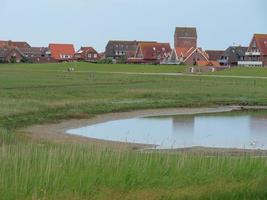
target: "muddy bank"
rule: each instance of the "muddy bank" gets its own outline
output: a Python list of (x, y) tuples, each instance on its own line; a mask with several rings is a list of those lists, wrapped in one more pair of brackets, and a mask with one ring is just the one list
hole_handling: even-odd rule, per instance
[[(75, 119), (63, 121), (59, 123), (55, 124), (48, 124), (38, 125), (32, 126), (22, 130), (23, 132), (27, 133), (32, 140), (42, 141), (46, 141), (58, 143), (70, 143), (89, 144), (99, 146), (111, 147), (117, 149), (141, 149), (154, 148), (150, 145), (138, 144), (132, 144), (106, 141), (90, 138), (79, 136), (70, 135), (66, 134), (66, 130), (78, 128), (104, 122), (116, 120), (123, 119), (138, 117), (156, 116), (163, 115), (189, 115), (209, 113), (229, 112), (232, 111), (246, 109), (263, 109), (261, 108), (253, 107), (245, 108), (247, 107), (231, 106), (228, 107), (202, 108), (176, 108), (162, 109), (142, 110), (129, 112), (115, 113), (111, 113), (99, 115), (90, 119), (81, 119), (77, 120)], [(234, 154), (249, 153), (253, 153), (266, 152), (264, 151), (258, 151), (230, 149), (221, 149), (199, 148), (188, 148), (184, 149), (173, 150), (170, 152), (180, 152), (203, 153), (208, 153), (212, 155), (222, 152), (230, 155)]]

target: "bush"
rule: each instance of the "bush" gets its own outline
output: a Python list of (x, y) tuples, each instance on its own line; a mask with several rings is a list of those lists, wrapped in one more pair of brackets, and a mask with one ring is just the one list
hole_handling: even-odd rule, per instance
[(0, 59), (0, 63), (7, 63), (7, 61), (3, 60)]
[(21, 60), (22, 63), (33, 63), (32, 60), (29, 59), (25, 57), (24, 56)]
[(96, 63), (101, 64), (113, 64), (113, 60), (109, 58), (107, 58), (105, 59), (100, 60)]

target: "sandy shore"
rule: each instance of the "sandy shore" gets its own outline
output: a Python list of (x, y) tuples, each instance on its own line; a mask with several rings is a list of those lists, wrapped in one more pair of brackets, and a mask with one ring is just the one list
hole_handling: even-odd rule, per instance
[[(85, 137), (66, 134), (66, 130), (78, 128), (104, 122), (116, 120), (123, 119), (138, 117), (143, 117), (165, 115), (188, 115), (210, 113), (228, 112), (236, 110), (241, 110), (242, 108), (238, 106), (230, 106), (228, 107), (202, 108), (178, 108), (142, 110), (134, 111), (130, 112), (112, 113), (105, 114), (99, 115), (90, 119), (75, 119), (63, 121), (59, 123), (53, 124), (49, 124), (35, 125), (22, 130), (23, 132), (27, 133), (32, 140), (42, 141), (46, 141), (60, 143), (70, 143), (89, 144), (115, 148), (116, 149), (133, 149), (137, 150), (149, 148), (154, 147), (150, 145), (138, 144), (134, 144), (115, 142), (106, 141)], [(267, 155), (265, 151), (244, 150), (230, 149), (218, 149), (195, 147), (197, 148), (191, 148), (174, 150), (171, 152), (179, 152), (208, 153), (216, 154), (221, 152), (225, 153), (229, 153), (230, 155), (238, 153), (263, 153)], [(256, 107), (250, 108), (248, 109), (257, 109)]]

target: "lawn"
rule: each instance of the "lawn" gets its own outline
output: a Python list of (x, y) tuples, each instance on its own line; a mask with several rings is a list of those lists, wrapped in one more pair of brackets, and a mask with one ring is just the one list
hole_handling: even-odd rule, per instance
[[(0, 198), (5, 199), (106, 199), (205, 199), (267, 199), (266, 185), (267, 181), (267, 159), (263, 158), (247, 156), (233, 157), (222, 156), (214, 157), (198, 156), (185, 153), (170, 154), (161, 152), (149, 153), (100, 147), (96, 147), (92, 145), (70, 144), (56, 144), (45, 141), (31, 141), (19, 129), (30, 125), (51, 122), (56, 122), (62, 119), (79, 118), (88, 118), (101, 113), (128, 111), (139, 109), (175, 107), (195, 107), (233, 105), (267, 105), (267, 80), (255, 79), (173, 76), (136, 74), (137, 75), (108, 73), (112, 72), (143, 72), (152, 73), (185, 71), (185, 67), (169, 66), (113, 65), (101, 65), (81, 63), (73, 64), (63, 64), (36, 65), (32, 64), (0, 65)], [(70, 65), (75, 65), (76, 72), (65, 72)]]

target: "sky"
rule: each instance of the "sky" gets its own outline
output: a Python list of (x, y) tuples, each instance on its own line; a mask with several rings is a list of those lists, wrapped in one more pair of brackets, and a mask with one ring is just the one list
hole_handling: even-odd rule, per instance
[(229, 46), (234, 44), (239, 45), (248, 45), (254, 33), (267, 33), (267, 0), (165, 0), (11, 0), (0, 0), (0, 17), (1, 21), (0, 36), (0, 40), (11, 40), (26, 41), (33, 46), (48, 46), (49, 43), (70, 43), (74, 44), (77, 50), (80, 46), (93, 46), (100, 52), (104, 50), (108, 40), (136, 40), (168, 42), (173, 46), (173, 41), (174, 31), (176, 26), (197, 27), (198, 37), (198, 45), (204, 49), (225, 49)]

